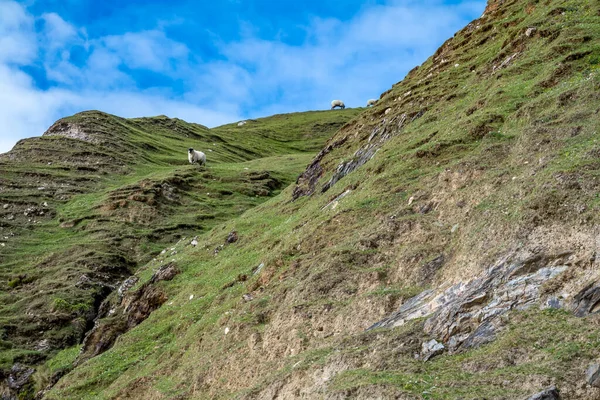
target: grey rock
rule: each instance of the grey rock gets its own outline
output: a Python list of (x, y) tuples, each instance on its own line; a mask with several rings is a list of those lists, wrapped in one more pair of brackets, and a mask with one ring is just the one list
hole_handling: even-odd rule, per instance
[(436, 356), (444, 352), (445, 346), (434, 339), (430, 340), (430, 341), (422, 343), (422, 352), (421, 357), (425, 362)]
[(581, 317), (585, 316), (589, 314), (594, 314), (600, 312), (600, 286), (596, 283), (592, 283), (581, 290), (575, 297), (571, 308), (575, 315)]
[(526, 30), (525, 35), (528, 37), (530, 37), (536, 32), (537, 28), (533, 27), (531, 27)]
[(244, 301), (248, 302), (253, 300), (254, 299), (252, 295), (253, 294), (248, 293), (247, 294), (243, 294), (242, 298), (243, 298)]
[(122, 299), (123, 295), (137, 283), (139, 279), (137, 276), (132, 276), (128, 278), (119, 286), (117, 292), (119, 299)]
[(229, 233), (227, 239), (226, 237), (226, 242), (230, 244), (233, 243), (235, 243), (238, 239), (238, 235), (237, 231), (233, 231)]
[(264, 263), (261, 263), (260, 265), (256, 267), (253, 271), (253, 275), (255, 275), (259, 273), (260, 273), (264, 266)]
[(17, 391), (19, 390), (27, 384), (31, 376), (35, 371), (34, 369), (18, 363), (12, 366), (10, 373), (6, 381), (10, 389)]
[(43, 339), (38, 342), (37, 342), (35, 346), (35, 350), (38, 351), (42, 352), (46, 351), (50, 349), (50, 343), (48, 339)]
[(524, 400), (560, 400), (560, 395), (558, 389), (554, 386), (553, 386), (531, 396)]
[(398, 311), (368, 328), (396, 327), (416, 318), (428, 317), (423, 328), (427, 334), (441, 339), (452, 352), (464, 348), (474, 348), (493, 341), (505, 323), (503, 315), (514, 309), (521, 310), (545, 303), (549, 296), (545, 297), (540, 290), (543, 283), (566, 270), (566, 259), (570, 253), (555, 255), (539, 255), (522, 260), (515, 261), (509, 256), (502, 258), (478, 277), (468, 282), (462, 282), (443, 290), (427, 290), (405, 302)]
[(150, 283), (154, 283), (160, 281), (169, 281), (173, 279), (176, 275), (180, 273), (180, 271), (174, 263), (167, 263), (169, 264), (162, 265), (153, 275), (150, 280)]
[(586, 371), (586, 380), (588, 384), (594, 387), (600, 387), (600, 364), (596, 363), (594, 363), (589, 366)]

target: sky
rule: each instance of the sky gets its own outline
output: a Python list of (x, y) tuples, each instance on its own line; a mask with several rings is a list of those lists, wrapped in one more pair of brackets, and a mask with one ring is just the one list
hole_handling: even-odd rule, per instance
[(86, 110), (95, 109), (125, 117), (165, 115), (212, 127), (249, 118), (256, 118), (279, 113), (330, 108), (331, 99), (342, 99), (348, 107), (364, 106), (369, 98), (375, 98), (401, 80), (409, 70), (425, 61), (446, 39), (484, 12), (485, 0), (159, 0), (0, 0), (0, 153), (8, 151), (19, 139), (41, 135), (56, 119)]

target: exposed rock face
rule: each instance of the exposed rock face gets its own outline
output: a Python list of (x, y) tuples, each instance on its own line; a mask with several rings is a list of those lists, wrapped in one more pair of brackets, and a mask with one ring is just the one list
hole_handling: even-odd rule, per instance
[[(401, 133), (402, 129), (406, 124), (414, 121), (423, 115), (425, 111), (420, 111), (412, 115), (404, 113), (390, 119), (384, 118), (382, 122), (372, 130), (367, 142), (355, 152), (352, 159), (339, 164), (332, 178), (323, 186), (322, 191), (324, 192), (331, 188), (335, 183), (348, 174), (360, 167), (373, 158), (379, 149), (389, 140), (393, 137)], [(385, 111), (385, 115), (389, 114), (389, 109)]]
[(31, 385), (33, 380), (31, 378), (35, 371), (36, 370), (28, 366), (17, 363), (12, 366), (12, 368), (0, 385), (0, 399), (5, 400), (15, 400), (20, 399), (19, 392), (29, 385)]
[(552, 256), (538, 255), (522, 261), (511, 261), (508, 257), (501, 260), (479, 277), (466, 283), (461, 283), (439, 292), (427, 290), (404, 303), (398, 311), (387, 318), (373, 325), (369, 329), (400, 326), (412, 319), (428, 316), (424, 329), (429, 334), (445, 342), (450, 351), (466, 348), (476, 347), (494, 340), (497, 332), (504, 324), (501, 316), (514, 309), (522, 310), (541, 303), (549, 307), (565, 307), (564, 300), (550, 296), (543, 296), (540, 288), (543, 283), (567, 270), (566, 260), (571, 253), (566, 253)]
[(155, 285), (157, 282), (172, 280), (180, 271), (174, 263), (169, 263), (160, 267), (153, 275), (149, 281), (145, 283), (137, 290), (131, 292), (131, 288), (137, 283), (138, 277), (130, 277), (121, 284), (117, 291), (116, 305), (111, 305), (110, 301), (103, 303), (101, 307), (93, 328), (86, 336), (83, 342), (82, 349), (77, 361), (77, 364), (102, 353), (111, 348), (117, 337), (143, 322), (154, 311), (167, 301), (168, 297), (164, 291)]
[(15, 364), (12, 368), (9, 376), (7, 380), (8, 385), (10, 389), (17, 390), (21, 389), (28, 381), (31, 376), (35, 371), (34, 369), (20, 364)]
[(86, 131), (83, 127), (78, 124), (67, 122), (63, 120), (59, 120), (48, 129), (42, 136), (61, 136), (73, 139), (76, 139), (92, 143), (99, 143), (100, 141), (96, 136), (91, 133)]
[(297, 185), (294, 189), (292, 196), (293, 200), (295, 200), (300, 197), (314, 193), (316, 185), (323, 172), (323, 167), (321, 166), (321, 162), (326, 155), (335, 149), (341, 147), (346, 142), (347, 138), (345, 137), (342, 139), (328, 144), (325, 148), (320, 151), (307, 168), (298, 178), (296, 182)]
[(600, 286), (596, 283), (591, 283), (577, 294), (574, 299), (572, 306), (573, 311), (576, 315), (581, 317), (586, 315), (600, 311)]
[[(366, 143), (357, 149), (353, 156), (350, 160), (341, 162), (337, 167), (333, 175), (329, 181), (323, 185), (321, 191), (324, 192), (330, 189), (335, 183), (373, 158), (379, 149), (388, 141), (393, 137), (401, 133), (403, 128), (408, 124), (423, 116), (426, 110), (422, 110), (411, 114), (405, 113), (388, 118), (384, 118), (381, 123), (374, 127)], [(347, 136), (330, 144), (321, 151), (307, 168), (303, 174), (298, 177), (297, 184), (292, 195), (293, 201), (300, 197), (314, 193), (317, 184), (320, 178), (323, 174), (323, 169), (321, 163), (325, 156), (335, 149), (342, 146), (347, 140)], [(384, 115), (387, 115), (391, 109), (387, 109)]]

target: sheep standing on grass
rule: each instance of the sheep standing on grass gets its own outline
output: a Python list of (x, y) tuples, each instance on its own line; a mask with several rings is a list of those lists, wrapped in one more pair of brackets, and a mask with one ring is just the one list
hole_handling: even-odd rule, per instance
[(206, 163), (206, 156), (203, 152), (197, 151), (192, 148), (188, 148), (188, 159), (191, 164), (199, 163), (201, 165), (205, 165)]
[(377, 101), (376, 99), (369, 99), (367, 102), (367, 107), (374, 106)]
[(332, 111), (335, 107), (340, 107), (341, 109), (345, 109), (345, 105), (343, 101), (339, 100), (333, 100), (331, 103), (331, 107)]

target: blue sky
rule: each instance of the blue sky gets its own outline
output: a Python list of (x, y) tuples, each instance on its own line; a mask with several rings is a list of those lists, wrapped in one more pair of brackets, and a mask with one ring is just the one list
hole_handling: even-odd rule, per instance
[(417, 0), (254, 0), (28, 0), (24, 1), (0, 0), (0, 152), (6, 152), (21, 138), (41, 135), (56, 119), (84, 110), (97, 109), (126, 117), (149, 116), (163, 114), (210, 126), (278, 113), (329, 108), (331, 99), (343, 99), (348, 107), (363, 106), (369, 98), (376, 98), (432, 54), (440, 44), (469, 22), (484, 13), (485, 1)]

